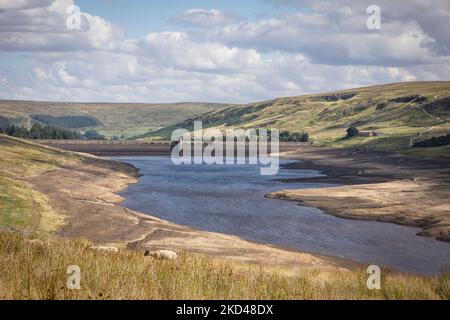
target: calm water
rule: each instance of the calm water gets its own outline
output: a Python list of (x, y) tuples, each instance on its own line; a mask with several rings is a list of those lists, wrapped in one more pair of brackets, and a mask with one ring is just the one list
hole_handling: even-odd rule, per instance
[(420, 229), (385, 223), (342, 219), (324, 214), (318, 209), (299, 206), (294, 202), (264, 198), (264, 194), (280, 190), (330, 186), (325, 184), (297, 183), (284, 183), (273, 180), (280, 178), (290, 178), (319, 175), (314, 171), (281, 169), (277, 176), (260, 176), (258, 166), (220, 166), (194, 165), (174, 166), (169, 157), (114, 157), (114, 159), (130, 163), (140, 169), (142, 176), (139, 183), (132, 185), (121, 194), (126, 198), (123, 206), (180, 224), (210, 231), (236, 235), (245, 239), (292, 247), (305, 251), (348, 258), (371, 264), (383, 265), (406, 271), (428, 274), (435, 274), (450, 266), (450, 244), (415, 235)]

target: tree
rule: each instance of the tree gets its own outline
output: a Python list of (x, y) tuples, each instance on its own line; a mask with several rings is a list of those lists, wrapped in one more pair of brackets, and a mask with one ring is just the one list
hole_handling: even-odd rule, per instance
[(89, 130), (84, 133), (84, 137), (88, 139), (89, 140), (103, 140), (107, 139), (102, 135), (100, 134), (95, 130)]
[(306, 142), (309, 140), (309, 136), (307, 132), (303, 131), (301, 132), (297, 132), (281, 131), (279, 134), (279, 140), (282, 142)]
[(7, 135), (16, 137), (20, 138), (33, 139), (82, 139), (81, 134), (76, 131), (52, 127), (43, 127), (38, 124), (34, 124), (30, 130), (25, 127), (20, 127), (13, 125), (9, 125), (4, 131)]
[(30, 130), (30, 135), (32, 139), (42, 139), (42, 134), (43, 128), (38, 124), (34, 124)]
[(415, 142), (413, 145), (413, 147), (435, 147), (447, 145), (450, 145), (450, 134), (446, 134), (448, 135), (436, 137), (432, 137), (432, 138), (427, 140)]
[(359, 130), (355, 127), (351, 127), (347, 129), (347, 137), (351, 137), (358, 136), (359, 134)]

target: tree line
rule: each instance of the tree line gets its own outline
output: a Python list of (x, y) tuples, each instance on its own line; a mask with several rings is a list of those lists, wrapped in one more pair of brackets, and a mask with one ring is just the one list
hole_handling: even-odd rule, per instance
[(436, 137), (432, 137), (431, 139), (415, 142), (413, 145), (413, 147), (435, 147), (447, 145), (450, 145), (450, 134), (446, 134), (448, 135)]
[(19, 138), (30, 139), (56, 139), (79, 140), (103, 140), (106, 138), (94, 130), (88, 130), (84, 135), (77, 131), (55, 127), (47, 126), (42, 126), (38, 124), (34, 124), (31, 129), (21, 126), (17, 126), (13, 124), (9, 124), (6, 128), (0, 128), (0, 134), (4, 134), (15, 137)]
[[(306, 131), (296, 132), (285, 131), (285, 130), (279, 132), (279, 141), (282, 142), (308, 142), (309, 140), (309, 135)], [(267, 134), (270, 141), (271, 134), (271, 130), (267, 128)], [(259, 138), (259, 129), (256, 129), (256, 133)]]

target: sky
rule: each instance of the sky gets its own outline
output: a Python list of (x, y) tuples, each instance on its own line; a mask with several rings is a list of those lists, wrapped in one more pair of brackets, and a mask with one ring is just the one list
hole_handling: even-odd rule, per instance
[[(450, 80), (450, 0), (343, 0), (339, 1), (279, 0), (167, 0), (163, 1), (113, 0), (0, 0), (0, 99), (91, 102), (170, 102), (193, 101), (246, 103), (284, 96), (294, 96), (385, 83), (426, 80)], [(376, 5), (380, 11), (379, 28), (369, 28), (367, 22), (373, 21), (373, 11), (367, 11), (370, 5)]]

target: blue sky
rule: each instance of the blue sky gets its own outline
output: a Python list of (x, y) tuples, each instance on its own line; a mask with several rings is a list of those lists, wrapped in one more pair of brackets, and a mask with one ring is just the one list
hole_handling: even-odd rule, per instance
[[(450, 3), (446, 0), (377, 0), (381, 21), (380, 28), (374, 29), (367, 26), (370, 16), (367, 12), (368, 6), (373, 4), (373, 0), (230, 0), (185, 0), (145, 1), (104, 0), (0, 0), (0, 99), (120, 102), (164, 102), (197, 101), (245, 103), (280, 97), (324, 92), (385, 83), (426, 80), (450, 80)], [(84, 14), (79, 28), (70, 28), (67, 23), (74, 17), (70, 9), (76, 4)]]

